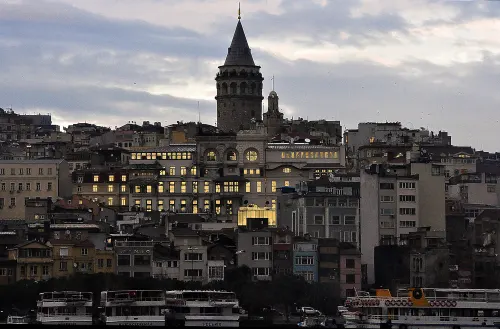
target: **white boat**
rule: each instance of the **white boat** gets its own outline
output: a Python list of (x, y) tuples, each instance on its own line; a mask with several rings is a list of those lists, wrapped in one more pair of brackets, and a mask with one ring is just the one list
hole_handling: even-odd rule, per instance
[(413, 328), (418, 329), (429, 328), (436, 329), (440, 328), (459, 329), (500, 328), (500, 289), (458, 289), (436, 288), (411, 288), (398, 291), (397, 296), (392, 296), (388, 289), (377, 289), (375, 295), (371, 296), (365, 292), (356, 293), (356, 297), (347, 298), (345, 305), (348, 311), (340, 313), (345, 321), (345, 328), (379, 328), (384, 324), (390, 324), (395, 329), (404, 329)]
[(176, 325), (182, 325), (188, 327), (194, 326), (199, 327), (239, 327), (239, 322), (243, 312), (240, 308), (238, 300), (233, 292), (221, 291), (185, 290), (177, 291), (166, 291), (166, 306), (171, 319), (176, 322)]
[(29, 319), (28, 317), (24, 316), (8, 316), (6, 324), (30, 324)]
[(107, 325), (151, 326), (165, 326), (165, 316), (162, 314), (165, 307), (165, 295), (164, 291), (158, 290), (123, 290), (121, 291), (107, 291), (101, 292), (100, 304), (103, 309), (103, 322)]
[(92, 325), (92, 316), (93, 294), (89, 292), (61, 291), (63, 292), (48, 292), (40, 293), (37, 303), (37, 322), (43, 325)]

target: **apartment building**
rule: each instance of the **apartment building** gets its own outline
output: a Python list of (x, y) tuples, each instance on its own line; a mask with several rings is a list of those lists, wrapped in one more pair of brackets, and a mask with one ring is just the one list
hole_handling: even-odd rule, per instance
[(273, 272), (273, 249), (272, 230), (265, 228), (260, 228), (256, 229), (240, 227), (238, 231), (237, 242), (237, 250), (242, 252), (237, 255), (237, 260), (238, 266), (246, 265), (251, 269), (254, 280), (271, 280)]
[(81, 241), (77, 240), (52, 239), (47, 242), (47, 247), (52, 248), (53, 262), (53, 270), (52, 268), (53, 277), (62, 277), (75, 274), (76, 273), (89, 273), (87, 274), (95, 273), (95, 262), (96, 250), (94, 244), (88, 240)]
[(449, 178), (448, 191), (447, 195), (449, 199), (458, 200), (466, 204), (471, 204), (493, 206), (500, 206), (500, 188), (497, 188), (498, 182), (498, 178), (497, 173), (475, 172), (477, 173), (465, 173)]
[(425, 226), (440, 231), (445, 231), (445, 217), (444, 174), (441, 166), (428, 163), (413, 162), (409, 164), (373, 165), (361, 172), (361, 197), (362, 201), (360, 209), (360, 233), (363, 238), (361, 245), (362, 261), (367, 267), (368, 283), (374, 283), (374, 248), (380, 244), (391, 244), (394, 240), (398, 241), (400, 237), (416, 231), (418, 227)]
[(129, 190), (130, 192), (128, 173), (125, 169), (111, 168), (99, 167), (101, 168), (93, 168), (77, 170), (73, 171), (72, 175), (73, 189), (73, 194), (83, 198), (107, 205), (108, 206), (126, 210), (129, 210)]
[(340, 244), (339, 248), (340, 256), (339, 254), (340, 267), (339, 271), (340, 277), (340, 294), (341, 298), (353, 297), (356, 295), (356, 291), (360, 291), (362, 286), (361, 254), (355, 245), (350, 245), (343, 243), (345, 244)]
[(311, 282), (318, 282), (318, 238), (313, 238), (308, 234), (301, 237), (297, 236), (293, 238), (293, 274), (295, 275), (302, 276), (306, 281)]
[(37, 281), (46, 280), (53, 276), (53, 260), (51, 247), (48, 246), (36, 241), (27, 241), (21, 244), (20, 244), (9, 250), (9, 260), (16, 261), (17, 264), (16, 269), (16, 281), (25, 280), (33, 280)]
[(153, 241), (139, 241), (117, 240), (114, 243), (114, 248), (116, 256), (116, 264), (115, 269), (117, 274), (129, 277), (150, 277), (152, 274), (152, 264), (154, 245)]
[(179, 280), (180, 274), (179, 268), (180, 264), (180, 255), (179, 251), (172, 246), (169, 247), (157, 244), (154, 248), (154, 253), (153, 260), (154, 264), (153, 269), (153, 277), (158, 278), (166, 278), (175, 279)]
[(201, 281), (205, 283), (208, 277), (208, 263), (207, 250), (209, 243), (205, 242), (201, 236), (196, 232), (188, 228), (176, 228), (169, 231), (169, 239), (174, 242), (174, 247), (179, 253), (179, 280), (188, 281)]
[(272, 257), (273, 263), (273, 274), (277, 275), (281, 274), (288, 275), (293, 273), (294, 258), (293, 257), (293, 241), (294, 233), (288, 229), (279, 228), (272, 231), (273, 253)]
[(339, 241), (335, 239), (326, 238), (318, 239), (318, 244), (317, 248), (318, 252), (318, 281), (326, 283), (332, 283), (340, 287), (340, 268)]
[(71, 182), (69, 172), (68, 163), (64, 160), (0, 160), (0, 219), (24, 219), (25, 215), (25, 200), (29, 198), (45, 198), (50, 197), (54, 199), (58, 197), (67, 197), (71, 196)]
[(301, 185), (299, 189), (290, 193), (286, 189), (278, 196), (278, 225), (291, 228), (295, 235), (309, 234), (317, 238), (335, 238), (340, 241), (351, 242), (357, 244), (359, 240), (359, 206), (360, 188), (359, 177), (342, 174), (330, 174), (329, 176), (323, 175), (316, 179)]

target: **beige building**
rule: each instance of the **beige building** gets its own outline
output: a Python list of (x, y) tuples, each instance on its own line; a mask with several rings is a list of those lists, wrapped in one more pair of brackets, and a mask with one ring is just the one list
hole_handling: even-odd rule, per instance
[(466, 204), (473, 204), (493, 206), (499, 206), (499, 192), (497, 175), (495, 174), (483, 173), (479, 172), (477, 173), (464, 173), (450, 178), (448, 188), (448, 197), (454, 200), (458, 200)]
[(405, 236), (421, 227), (429, 227), (434, 231), (445, 231), (445, 198), (444, 191), (445, 179), (442, 165), (427, 163), (409, 163), (411, 164), (387, 165), (373, 165), (360, 173), (360, 192), (361, 196), (360, 211), (360, 226), (362, 263), (367, 266), (368, 283), (373, 283), (374, 277), (374, 248), (380, 244), (392, 244), (401, 242), (401, 237)]
[(28, 198), (54, 198), (71, 196), (71, 182), (68, 164), (65, 160), (56, 159), (58, 160), (26, 160), (22, 161), (10, 160), (0, 160), (0, 219), (24, 219), (25, 215), (25, 200)]

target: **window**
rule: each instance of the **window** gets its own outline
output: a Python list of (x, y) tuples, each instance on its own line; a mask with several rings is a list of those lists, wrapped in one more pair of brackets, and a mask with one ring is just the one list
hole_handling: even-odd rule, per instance
[(204, 211), (208, 212), (210, 209), (210, 200), (208, 199), (204, 199)]
[(181, 166), (180, 169), (180, 175), (182, 176), (186, 176), (187, 174), (187, 168), (183, 166)]
[(146, 199), (146, 211), (148, 212), (152, 211), (152, 199)]
[(114, 175), (109, 175), (108, 180), (110, 182), (114, 182)]
[(99, 182), (99, 175), (94, 175), (93, 178), (93, 182)]
[(271, 192), (274, 192), (272, 193), (276, 192), (276, 188), (277, 184), (276, 181), (272, 181), (271, 184)]
[(204, 182), (204, 193), (210, 193), (210, 183), (208, 182)]
[(314, 281), (314, 272), (310, 271), (299, 271), (295, 273), (296, 275), (301, 276), (306, 280), (304, 281), (310, 282)]
[(26, 190), (29, 191), (31, 190), (31, 183), (26, 183)]
[(215, 186), (215, 193), (220, 193), (220, 183), (216, 183)]
[(112, 193), (114, 189), (113, 185), (108, 185), (108, 192), (111, 193)]
[(131, 255), (118, 255), (117, 258), (117, 265), (120, 266), (130, 266), (131, 264)]
[(22, 191), (23, 189), (23, 185), (24, 184), (20, 183), (18, 185), (18, 191)]
[(252, 260), (269, 260), (270, 258), (270, 252), (252, 252)]
[(224, 267), (222, 266), (210, 266), (208, 269), (208, 274), (210, 279), (213, 280), (218, 280), (220, 281), (224, 279)]
[(394, 215), (394, 209), (390, 208), (381, 208), (380, 211), (380, 215)]
[(202, 269), (185, 269), (184, 272), (184, 276), (187, 277), (202, 277)]
[(399, 197), (399, 201), (402, 202), (415, 202), (416, 200), (416, 199), (415, 195), (400, 195)]
[(284, 182), (284, 186), (287, 187), (291, 186), (290, 185), (290, 181), (285, 180)]
[(285, 174), (291, 173), (292, 170), (290, 169), (292, 168), (286, 167), (284, 168), (283, 169), (283, 173), (287, 173)]
[(187, 182), (183, 181), (181, 183), (181, 187), (180, 192), (182, 193), (186, 193), (187, 191)]
[(198, 212), (198, 202), (197, 200), (193, 200), (192, 203), (192, 213), (197, 214)]
[(257, 161), (258, 157), (257, 151), (254, 150), (250, 150), (246, 152), (246, 159), (251, 162)]
[(190, 169), (190, 173), (192, 176), (196, 176), (197, 174), (197, 168), (196, 166), (192, 166)]
[(345, 262), (345, 267), (350, 269), (354, 269), (355, 267), (355, 259), (346, 259)]
[(487, 188), (487, 193), (496, 193), (496, 186), (494, 185), (488, 185)]
[(295, 265), (314, 265), (314, 257), (312, 256), (295, 256)]
[(81, 255), (88, 255), (88, 249), (86, 248), (81, 248)]
[(394, 198), (393, 196), (383, 195), (380, 198), (380, 202), (394, 202)]
[(93, 185), (92, 187), (92, 191), (95, 193), (99, 192), (98, 191), (98, 185)]
[(346, 274), (345, 279), (346, 283), (349, 284), (354, 284), (356, 283), (355, 274)]
[(176, 167), (172, 166), (170, 167), (169, 168), (169, 175), (171, 176), (175, 176), (175, 168)]
[(246, 193), (250, 193), (251, 191), (251, 182), (246, 182), (245, 187), (245, 191)]
[(147, 185), (146, 188), (146, 192), (148, 193), (152, 193), (152, 186), (151, 185)]
[(227, 161), (237, 161), (237, 157), (236, 152), (232, 151), (229, 151), (227, 154)]
[(323, 215), (315, 215), (314, 218), (314, 224), (317, 225), (323, 225), (323, 219), (324, 219)]
[(59, 251), (60, 257), (67, 257), (69, 254), (69, 249), (66, 247), (61, 247)]
[(184, 260), (187, 261), (202, 261), (203, 259), (203, 254), (201, 253), (185, 253), (184, 256)]
[(340, 216), (331, 216), (329, 225), (341, 225), (341, 220)]
[(262, 183), (263, 182), (260, 181), (256, 182), (256, 191), (257, 193), (261, 193), (262, 191)]
[(400, 228), (412, 228), (416, 227), (416, 221), (400, 221), (399, 224)]
[(206, 161), (215, 161), (217, 160), (215, 151), (208, 151), (206, 157)]
[(134, 266), (150, 266), (151, 264), (151, 256), (149, 255), (134, 255)]
[(415, 189), (416, 185), (416, 183), (414, 182), (399, 182), (399, 188), (402, 189)]
[(48, 168), (48, 175), (52, 175), (52, 168)]
[(112, 266), (112, 259), (107, 259), (106, 262), (106, 267), (111, 268)]
[(198, 183), (197, 181), (193, 181), (192, 184), (192, 193), (198, 193)]
[(68, 266), (66, 265), (68, 265), (66, 261), (61, 261), (59, 265), (59, 271), (66, 271), (68, 270)]
[(11, 198), (10, 201), (10, 206), (16, 206), (16, 198)]
[(270, 272), (270, 268), (266, 267), (255, 267), (251, 269), (254, 276), (269, 276)]
[(125, 197), (121, 197), (120, 202), (121, 206), (126, 206), (127, 204), (127, 198)]
[(171, 193), (175, 193), (175, 182), (169, 182), (169, 188), (168, 192)]
[(49, 266), (45, 265), (42, 268), (42, 275), (46, 276), (49, 275)]
[(416, 209), (414, 208), (400, 208), (399, 211), (400, 215), (415, 215), (416, 213)]
[(98, 259), (98, 260), (97, 264), (98, 268), (103, 268), (104, 266), (104, 259)]
[(354, 216), (346, 216), (348, 215), (344, 216), (344, 225), (355, 225), (356, 219), (356, 217)]
[(32, 276), (37, 275), (38, 266), (34, 265), (30, 265), (29, 267), (30, 271), (30, 275)]
[(394, 183), (380, 183), (380, 189), (385, 190), (393, 190), (394, 188)]
[(223, 191), (226, 193), (230, 193), (239, 192), (239, 187), (238, 182), (224, 182), (223, 185)]
[[(44, 173), (44, 172), (43, 168), (39, 168), (39, 175), (43, 175)], [(13, 170), (15, 170), (14, 168)]]
[(252, 237), (252, 245), (270, 245), (271, 238), (269, 237)]
[(112, 206), (113, 204), (113, 198), (111, 197), (110, 196), (107, 200), (107, 205)]
[(124, 182), (127, 180), (127, 176), (126, 175), (122, 175), (121, 177), (121, 181)]

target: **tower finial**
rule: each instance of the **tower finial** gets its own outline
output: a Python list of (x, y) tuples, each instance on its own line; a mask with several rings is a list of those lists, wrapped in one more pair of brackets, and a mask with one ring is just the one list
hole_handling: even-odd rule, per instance
[(241, 18), (241, 8), (240, 3), (239, 1), (238, 14), (238, 20), (242, 19)]

